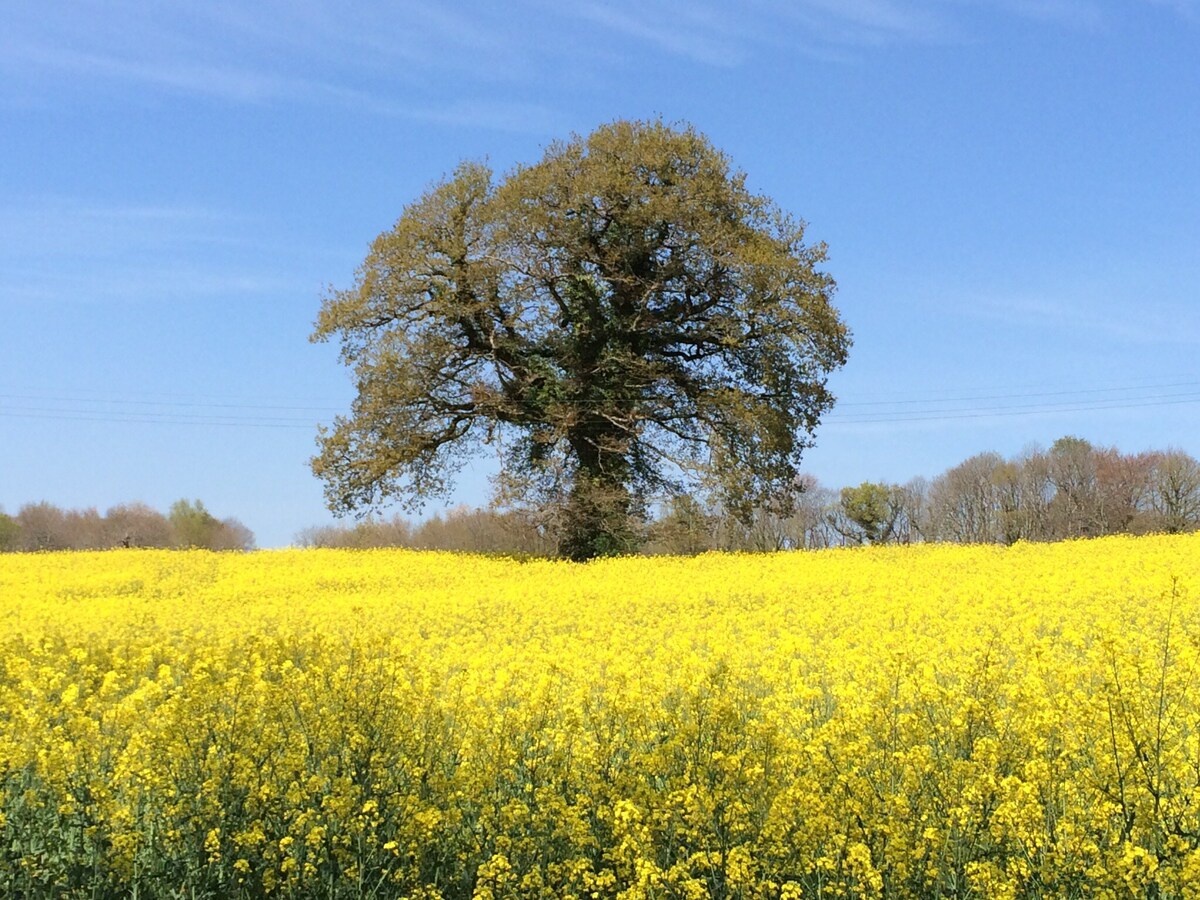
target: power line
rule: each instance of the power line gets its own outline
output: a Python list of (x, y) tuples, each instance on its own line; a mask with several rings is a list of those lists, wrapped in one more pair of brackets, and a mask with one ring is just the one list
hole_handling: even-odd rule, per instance
[(211, 414), (164, 411), (131, 411), (84, 408), (30, 406), (21, 404), (0, 406), (0, 410), (4, 411), (95, 416), (119, 418), (172, 419), (204, 421), (210, 420), (251, 421), (268, 423), (276, 422), (300, 425), (313, 423), (310, 417), (260, 415), (256, 416), (247, 416), (231, 414)]
[(1003, 408), (938, 415), (925, 415), (917, 413), (893, 417), (859, 418), (828, 416), (823, 421), (828, 425), (869, 424), (902, 424), (908, 422), (923, 422), (965, 419), (1020, 416), (1029, 417), (1049, 413), (1065, 413), (1119, 410), (1200, 403), (1200, 395), (1193, 395), (1190, 399), (1156, 400), (1134, 403), (1121, 403), (1085, 406), (1052, 406), (1017, 408)]
[(1027, 399), (1031, 398), (1109, 393), (1166, 389), (1180, 387), (1189, 387), (1200, 388), (1200, 382), (1189, 381), (1139, 386), (1112, 387), (1005, 394), (987, 394), (961, 397), (931, 398), (882, 401), (853, 401), (839, 402), (838, 407), (846, 407), (927, 404), (1013, 399)]
[(145, 400), (140, 399), (114, 398), (95, 399), (75, 396), (8, 394), (0, 394), (0, 400), (121, 405), (150, 406), (172, 406), (196, 408), (235, 409), (284, 411), (339, 412), (343, 407), (285, 405), (250, 403)]
[[(1200, 390), (1172, 391), (1177, 388), (1200, 388), (1200, 382), (1179, 380), (1166, 383), (1003, 393), (983, 393), (967, 395), (868, 401), (863, 400), (839, 402), (835, 410), (855, 408), (846, 414), (835, 411), (823, 419), (824, 425), (889, 424), (1093, 412), (1200, 403)], [(164, 400), (142, 399), (153, 394), (117, 396), (101, 390), (81, 389), (60, 393), (30, 393), (28, 388), (24, 392), (0, 393), (0, 417), (60, 421), (89, 421), (116, 424), (171, 424), (315, 430), (317, 422), (305, 416), (272, 414), (304, 412), (334, 414), (344, 411), (345, 407), (291, 403), (185, 399)], [(991, 401), (1034, 401), (997, 404)], [(102, 395), (92, 398), (80, 395), (88, 393)], [(1048, 398), (1071, 398), (1048, 402)], [(947, 407), (951, 402), (964, 405)]]
[(990, 406), (972, 406), (944, 409), (930, 409), (894, 412), (853, 413), (845, 415), (831, 414), (825, 418), (825, 422), (854, 423), (921, 421), (962, 418), (975, 418), (991, 416), (1010, 416), (1060, 412), (1083, 412), (1096, 410), (1125, 409), (1200, 402), (1200, 391), (1171, 394), (1157, 394), (1140, 397), (1117, 398), (1113, 397), (1052, 403)]
[[(222, 397), (214, 399), (201, 399), (196, 396), (161, 392), (134, 391), (116, 395), (105, 389), (75, 387), (62, 391), (49, 390), (27, 385), (0, 385), (0, 399), (51, 402), (151, 406), (180, 406), (206, 408), (318, 412), (341, 412), (347, 407), (344, 400), (313, 403), (313, 398), (270, 398), (260, 402), (242, 398)], [(996, 392), (943, 396), (932, 394), (902, 399), (865, 400), (839, 400), (838, 407), (930, 405), (955, 402), (970, 403), (993, 400), (1017, 400), (1047, 397), (1164, 390), (1178, 388), (1200, 388), (1200, 381), (1177, 376), (1174, 380), (1164, 381), (1160, 378), (1142, 379), (1143, 384), (1128, 384), (1099, 387), (1044, 389), (1000, 393)], [(101, 395), (95, 397), (77, 396), (81, 394)]]
[(152, 418), (145, 415), (113, 416), (65, 411), (28, 411), (11, 412), (5, 409), (0, 409), (0, 417), (7, 418), (60, 421), (87, 421), (111, 424), (154, 424), (193, 425), (227, 427), (244, 427), (315, 430), (317, 424), (311, 422), (303, 424), (274, 421), (262, 421), (250, 419), (230, 419), (224, 420), (214, 417), (163, 417)]

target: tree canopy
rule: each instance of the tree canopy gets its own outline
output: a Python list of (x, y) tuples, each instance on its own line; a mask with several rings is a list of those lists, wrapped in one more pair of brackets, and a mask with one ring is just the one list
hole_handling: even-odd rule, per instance
[(502, 450), (501, 491), (559, 511), (559, 552), (576, 560), (631, 550), (630, 520), (651, 496), (709, 487), (728, 509), (750, 511), (768, 502), (786, 503), (819, 419), (833, 404), (826, 376), (845, 362), (850, 334), (831, 303), (835, 281), (821, 269), (827, 248), (804, 243), (804, 224), (747, 188), (745, 176), (698, 131), (657, 122), (618, 122), (549, 147), (542, 160), (497, 179), (485, 164), (466, 163), (406, 208), (393, 228), (376, 238), (352, 286), (324, 298), (313, 340), (337, 339), (358, 386), (351, 413), (320, 432), (313, 471), (324, 480), (330, 509), (343, 514), (398, 500), (409, 507), (450, 492), (455, 473), (487, 442)]

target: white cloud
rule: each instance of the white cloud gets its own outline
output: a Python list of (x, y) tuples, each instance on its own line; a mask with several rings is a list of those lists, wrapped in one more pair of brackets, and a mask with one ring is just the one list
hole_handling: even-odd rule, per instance
[(577, 17), (600, 27), (650, 44), (664, 52), (707, 65), (731, 66), (741, 61), (743, 56), (737, 28), (716, 10), (697, 3), (683, 8), (672, 2), (664, 2), (626, 6), (594, 0), (558, 3), (558, 11)]
[[(521, 38), (516, 23), (493, 12), (480, 16), (424, 4), (338, 6), (322, 2), (239, 4), (218, 2), (189, 9), (181, 5), (146, 6), (117, 2), (110, 5), (87, 3), (67, 14), (13, 15), (0, 39), (0, 76), (10, 73), (11, 102), (30, 105), (29, 88), (92, 90), (112, 84), (218, 99), (232, 104), (299, 103), (338, 107), (369, 113), (476, 126), (509, 128), (547, 119), (549, 113), (532, 102), (510, 104), (505, 115), (498, 116), (487, 95), (502, 92), (491, 87), (529, 74), (530, 41)], [(464, 79), (470, 82), (470, 101), (445, 106), (437, 88)]]
[(896, 3), (889, 0), (801, 0), (790, 7), (794, 11), (805, 11), (831, 40), (853, 43), (879, 43), (901, 41), (927, 41), (944, 39), (954, 30), (950, 20), (934, 6), (911, 3)]
[(1158, 300), (1127, 294), (1120, 288), (1081, 285), (1069, 290), (1048, 289), (1042, 292), (980, 297), (957, 305), (961, 315), (1039, 332), (1050, 331), (1063, 336), (1087, 336), (1093, 340), (1128, 346), (1183, 346), (1200, 344), (1200, 313), (1192, 304), (1164, 299)]
[(236, 102), (259, 102), (279, 97), (298, 86), (271, 74), (240, 69), (236, 66), (199, 63), (183, 59), (127, 58), (90, 52), (41, 46), (24, 46), (9, 54), (10, 60), (85, 79), (112, 79), (134, 82), (188, 93), (212, 96)]
[(1165, 7), (1186, 18), (1196, 22), (1200, 22), (1200, 0), (1147, 0), (1145, 1), (1157, 6)]
[(128, 204), (107, 206), (66, 198), (44, 198), (8, 205), (0, 214), (0, 304), (132, 303), (191, 298), (254, 297), (282, 293), (312, 293), (316, 288), (279, 261), (314, 253), (263, 240), (261, 222), (200, 207)]
[(1079, 30), (1093, 30), (1105, 22), (1106, 14), (1102, 6), (1093, 0), (989, 0), (999, 11), (1014, 14), (1024, 18), (1056, 24)]
[[(19, 6), (7, 11), (4, 34), (0, 34), (0, 76), (8, 75), (10, 103), (29, 103), (26, 89), (88, 89), (114, 83), (215, 98), (232, 103), (303, 102), (484, 127), (506, 127), (513, 117), (491, 115), (490, 97), (504, 96), (533, 112), (516, 118), (537, 129), (552, 113), (538, 106), (550, 82), (570, 77), (583, 82), (646, 49), (687, 63), (715, 67), (738, 66), (768, 47), (824, 58), (850, 58), (870, 47), (906, 43), (942, 43), (986, 36), (979, 12), (1040, 19), (1065, 27), (1094, 28), (1107, 15), (1099, 0), (748, 0), (739, 6), (708, 0), (518, 0), (512, 4), (419, 2), (335, 4), (327, 0), (268, 0), (253, 4), (219, 0), (204, 4), (145, 4), (124, 0), (81, 0), (69, 8)], [(1136, 0), (1195, 17), (1200, 0)], [(448, 97), (458, 106), (446, 112)]]

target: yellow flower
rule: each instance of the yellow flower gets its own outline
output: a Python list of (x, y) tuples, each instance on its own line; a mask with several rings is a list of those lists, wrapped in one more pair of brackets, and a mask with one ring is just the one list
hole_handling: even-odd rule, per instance
[[(1194, 789), (1200, 715), (1200, 535), (1179, 535), (1007, 547), (917, 546), (806, 553), (603, 560), (583, 566), (416, 552), (145, 553), (0, 555), (0, 760), (0, 836), (6, 845), (65, 847), (60, 870), (27, 854), (0, 895), (46, 877), (47, 893), (87, 894), (154, 875), (182, 885), (199, 858), (212, 864), (204, 875), (228, 895), (252, 889), (280, 893), (309, 878), (348, 896), (367, 883), (431, 900), (475, 879), (483, 896), (710, 896), (719, 889), (757, 897), (868, 896), (924, 897), (966, 891), (989, 897), (1148, 894), (1196, 899), (1200, 858), (1187, 838), (1200, 815), (1200, 791)], [(84, 856), (94, 846), (109, 846), (102, 872)]]

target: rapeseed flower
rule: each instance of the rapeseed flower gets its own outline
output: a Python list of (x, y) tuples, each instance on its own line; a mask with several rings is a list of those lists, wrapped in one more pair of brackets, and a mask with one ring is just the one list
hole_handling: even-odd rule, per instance
[(0, 556), (0, 896), (262, 897), (558, 898), (1041, 897), (1128, 896), (1195, 897), (1200, 870), (1200, 536), (1151, 537), (1006, 547), (910, 546), (771, 555), (528, 563), (415, 551), (292, 551), (234, 555), (145, 551)]

